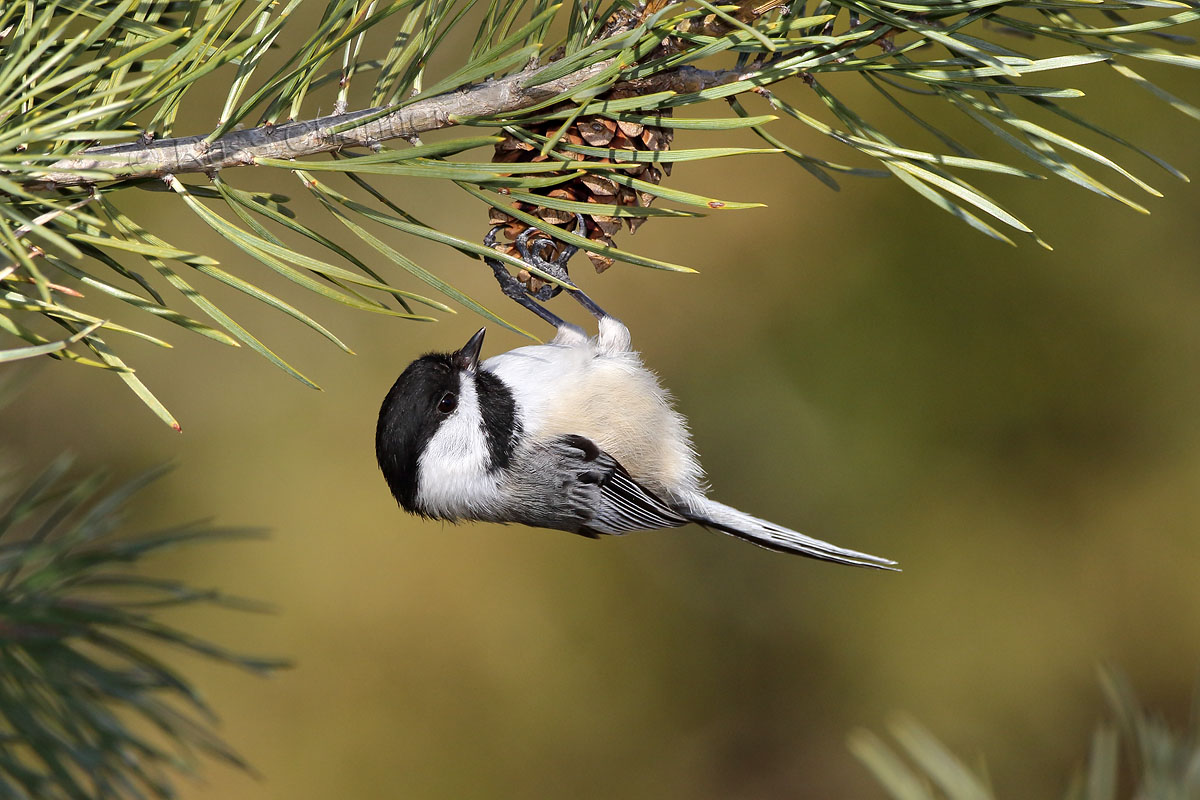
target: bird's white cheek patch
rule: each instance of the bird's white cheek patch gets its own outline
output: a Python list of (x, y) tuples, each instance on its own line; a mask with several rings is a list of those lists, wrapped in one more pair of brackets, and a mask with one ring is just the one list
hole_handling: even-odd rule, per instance
[(479, 407), (479, 398), (474, 383), (465, 374), (460, 388), (459, 405), (456, 411), (444, 421), (430, 440), (418, 463), (418, 482), (417, 501), (424, 512), (433, 516), (456, 519), (471, 519), (483, 517), (498, 504), (500, 493), (494, 474), (489, 472), (490, 456)]

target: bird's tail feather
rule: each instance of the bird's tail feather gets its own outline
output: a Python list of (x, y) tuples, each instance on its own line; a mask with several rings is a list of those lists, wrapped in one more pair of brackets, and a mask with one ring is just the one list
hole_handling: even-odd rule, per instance
[(895, 571), (899, 571), (895, 561), (840, 547), (755, 517), (723, 504), (705, 498), (702, 502), (692, 504), (685, 515), (694, 522), (736, 537), (768, 549), (799, 554), (807, 557), (842, 564)]

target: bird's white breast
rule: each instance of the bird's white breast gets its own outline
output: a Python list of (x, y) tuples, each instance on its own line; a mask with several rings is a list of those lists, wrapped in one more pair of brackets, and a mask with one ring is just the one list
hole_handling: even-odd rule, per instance
[(685, 421), (672, 407), (671, 399), (654, 374), (644, 367), (637, 353), (628, 349), (628, 332), (616, 322), (621, 337), (610, 336), (607, 342), (602, 322), (600, 341), (579, 335), (559, 336), (554, 343), (519, 348), (487, 360), (481, 368), (494, 372), (512, 389), (525, 436), (535, 441), (565, 434), (585, 435), (620, 462), (632, 476), (652, 491), (670, 496), (698, 491), (702, 474), (691, 444)]

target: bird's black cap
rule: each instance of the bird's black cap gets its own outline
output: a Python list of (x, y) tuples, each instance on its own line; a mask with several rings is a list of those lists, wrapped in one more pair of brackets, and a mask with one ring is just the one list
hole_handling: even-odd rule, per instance
[(406, 511), (423, 514), (417, 503), (419, 458), (440, 426), (456, 410), (464, 381), (471, 381), (477, 394), (481, 428), (485, 434), (490, 458), (489, 470), (508, 466), (520, 426), (516, 419), (514, 398), (508, 387), (495, 374), (479, 369), (479, 359), (486, 329), (480, 328), (463, 347), (453, 353), (427, 354), (410, 364), (395, 381), (381, 405), (377, 424), (375, 445), (378, 464), (395, 498)]
[(418, 458), (447, 415), (438, 412), (437, 406), (448, 393), (456, 396), (460, 392), (461, 374), (450, 354), (428, 354), (416, 360), (401, 373), (387, 394), (380, 409), (376, 432), (376, 453), (378, 464), (395, 498), (407, 511), (419, 513), (416, 504)]

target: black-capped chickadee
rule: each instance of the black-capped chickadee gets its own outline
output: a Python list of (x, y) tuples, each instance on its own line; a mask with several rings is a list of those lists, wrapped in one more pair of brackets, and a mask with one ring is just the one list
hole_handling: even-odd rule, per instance
[[(849, 565), (895, 570), (894, 561), (839, 547), (752, 516), (707, 498), (700, 468), (684, 418), (673, 408), (670, 396), (632, 348), (628, 329), (580, 293), (572, 293), (600, 319), (594, 339), (540, 307), (522, 303), (557, 325), (557, 335), (547, 344), (524, 346), (479, 362), (485, 331), (481, 328), (461, 349), (449, 354), (426, 354), (409, 365), (392, 386), (381, 406), (376, 435), (376, 459), (393, 494), (404, 510), (430, 518), (520, 523), (590, 536), (675, 527), (694, 522), (767, 548)], [(497, 261), (492, 263), (508, 295), (520, 300)]]

